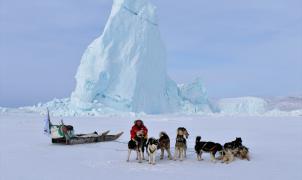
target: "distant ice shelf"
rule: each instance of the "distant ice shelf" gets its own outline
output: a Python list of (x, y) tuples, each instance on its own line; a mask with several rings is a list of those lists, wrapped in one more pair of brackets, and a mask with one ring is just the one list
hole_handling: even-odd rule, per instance
[[(221, 99), (216, 101), (210, 102), (212, 108), (208, 108), (211, 106), (204, 106), (204, 104), (197, 105), (193, 105), (189, 100), (182, 100), (182, 109), (179, 111), (171, 114), (188, 115), (219, 116), (302, 116), (302, 97), (280, 98), (267, 98), (265, 99), (257, 97), (238, 97), (236, 98), (229, 98)], [(0, 107), (0, 113), (28, 113), (37, 112), (41, 114), (45, 114), (47, 107), (53, 116), (130, 116), (140, 116), (147, 113), (141, 112), (138, 113), (129, 111), (121, 111), (113, 109), (98, 102), (93, 102), (91, 110), (86, 110), (70, 108), (71, 105), (69, 97), (64, 99), (55, 99), (46, 103), (40, 103), (36, 105), (32, 106), (23, 107), (17, 108), (8, 108)], [(280, 105), (284, 108), (286, 104), (289, 104), (288, 108), (284, 109), (279, 109)], [(295, 106), (291, 105), (295, 103)]]

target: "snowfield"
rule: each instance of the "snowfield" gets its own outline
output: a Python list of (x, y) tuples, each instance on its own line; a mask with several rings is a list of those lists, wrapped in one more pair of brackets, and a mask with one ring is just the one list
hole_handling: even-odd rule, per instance
[[(76, 133), (111, 130), (113, 134), (122, 131), (126, 132), (118, 141), (93, 144), (67, 146), (51, 144), (49, 137), (43, 135), (44, 117), (36, 113), (0, 112), (0, 133), (2, 141), (0, 151), (0, 180), (42, 180), (65, 179), (80, 180), (87, 179), (138, 179), (142, 180), (157, 179), (204, 179), (257, 180), (261, 179), (266, 180), (298, 180), (302, 179), (302, 116), (292, 117), (228, 116), (168, 115), (159, 115), (155, 116), (143, 115), (138, 117), (132, 116), (72, 117), (64, 118), (64, 123), (74, 125)], [(130, 162), (126, 163), (127, 149), (127, 143), (129, 139), (129, 130), (135, 118), (142, 118), (149, 129), (149, 137), (153, 136), (157, 137), (160, 131), (166, 131), (172, 140), (172, 147), (174, 147), (176, 128), (180, 126), (186, 127), (190, 133), (187, 159), (183, 161), (159, 160), (159, 150), (156, 165), (150, 165), (146, 162), (141, 164), (137, 163), (133, 155)], [(198, 162), (194, 151), (194, 143), (196, 135), (201, 135), (203, 139), (222, 143), (233, 140), (237, 136), (242, 137), (244, 145), (249, 146), (251, 153), (251, 161), (237, 159), (230, 164), (211, 163), (209, 154), (203, 154), (204, 161)], [(52, 122), (57, 124), (61, 118), (53, 117)]]
[[(161, 38), (156, 12), (156, 7), (147, 0), (114, 0), (111, 13), (102, 34), (89, 45), (83, 55), (76, 76), (76, 86), (70, 97), (62, 99), (55, 99), (46, 103), (40, 103), (34, 106), (21, 107), (16, 109), (0, 107), (0, 134), (1, 138), (0, 159), (0, 180), (88, 180), (92, 179), (119, 180), (155, 180), (159, 179), (176, 180), (192, 179), (219, 180), (302, 180), (302, 97), (297, 97), (266, 99), (255, 97), (224, 98), (213, 102), (209, 100), (207, 92), (201, 80), (197, 78), (193, 83), (178, 85), (168, 76), (166, 66), (166, 50)], [(133, 152), (130, 162), (126, 162), (128, 150), (127, 145), (130, 138), (129, 131), (135, 119), (142, 119), (149, 130), (149, 137), (157, 138), (161, 131), (167, 132), (171, 138), (172, 152), (173, 154), (177, 127), (185, 127), (189, 132), (187, 159), (183, 161), (159, 160), (159, 151), (157, 157), (157, 165), (151, 165), (146, 162), (138, 163)], [(74, 125), (75, 133), (105, 132), (109, 129), (114, 134), (124, 131), (124, 135), (116, 141), (93, 144), (69, 145), (52, 144), (51, 139), (43, 134), (45, 114), (46, 107), (54, 115), (51, 119), (53, 124), (59, 124), (62, 116), (66, 124)], [(223, 144), (232, 141), (237, 137), (242, 137), (244, 145), (250, 149), (251, 161), (237, 159), (230, 164), (212, 163), (209, 154), (203, 154), (204, 161), (197, 161), (194, 149), (195, 139), (199, 135), (206, 141), (213, 141)], [(147, 114), (180, 113), (171, 115), (145, 115)]]

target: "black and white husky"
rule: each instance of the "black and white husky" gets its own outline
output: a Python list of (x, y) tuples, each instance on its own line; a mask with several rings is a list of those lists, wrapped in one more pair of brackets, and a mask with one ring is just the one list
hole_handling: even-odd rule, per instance
[(144, 152), (145, 140), (142, 132), (140, 131), (138, 131), (134, 139), (131, 139), (128, 143), (128, 156), (127, 161), (128, 163), (130, 158), (131, 152), (132, 151), (136, 151), (137, 153), (137, 158), (136, 158), (139, 162), (140, 164), (144, 158)]
[(156, 152), (158, 148), (158, 140), (154, 138), (153, 139), (152, 137), (148, 139), (147, 146), (147, 151), (149, 158), (149, 164), (151, 164), (155, 165), (156, 153)]
[(249, 155), (249, 149), (245, 146), (242, 144), (242, 140), (241, 137), (236, 137), (236, 139), (235, 140), (224, 144), (224, 149), (229, 151), (232, 152), (233, 155), (240, 158), (241, 159), (247, 159), (248, 161), (250, 160)]
[(174, 160), (177, 160), (178, 157), (181, 161), (186, 157), (187, 144), (186, 139), (188, 138), (189, 134), (185, 127), (179, 127), (177, 130), (177, 132), (175, 148)]
[(240, 137), (236, 137), (236, 139), (234, 141), (228, 142), (224, 144), (224, 149), (226, 150), (230, 150), (235, 156), (237, 155), (239, 151), (239, 147), (243, 146), (242, 145), (242, 139)]
[(202, 160), (202, 154), (203, 152), (210, 153), (212, 162), (216, 162), (216, 160), (215, 156), (218, 151), (222, 157), (223, 150), (222, 145), (218, 143), (210, 142), (211, 141), (207, 142), (201, 141), (201, 137), (197, 135), (195, 145), (195, 149), (197, 156), (197, 158), (199, 161)]
[(237, 138), (233, 141), (225, 143), (224, 146), (225, 149), (234, 149), (239, 147), (242, 146), (242, 141), (241, 137), (235, 137)]

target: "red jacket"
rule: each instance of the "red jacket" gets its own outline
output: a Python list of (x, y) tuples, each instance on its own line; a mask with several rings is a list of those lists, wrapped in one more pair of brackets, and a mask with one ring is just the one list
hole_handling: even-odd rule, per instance
[(133, 126), (132, 127), (132, 128), (130, 132), (131, 138), (132, 139), (134, 139), (136, 135), (137, 132), (141, 130), (143, 130), (143, 131), (145, 138), (147, 138), (148, 130), (144, 125), (139, 126), (135, 125)]

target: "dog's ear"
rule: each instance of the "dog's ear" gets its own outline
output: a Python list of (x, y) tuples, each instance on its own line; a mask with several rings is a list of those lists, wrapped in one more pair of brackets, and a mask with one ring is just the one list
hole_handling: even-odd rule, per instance
[(240, 143), (242, 143), (242, 141), (241, 137), (237, 137), (236, 140), (237, 141)]
[(201, 140), (201, 136), (197, 136), (196, 138), (196, 142), (200, 142)]

